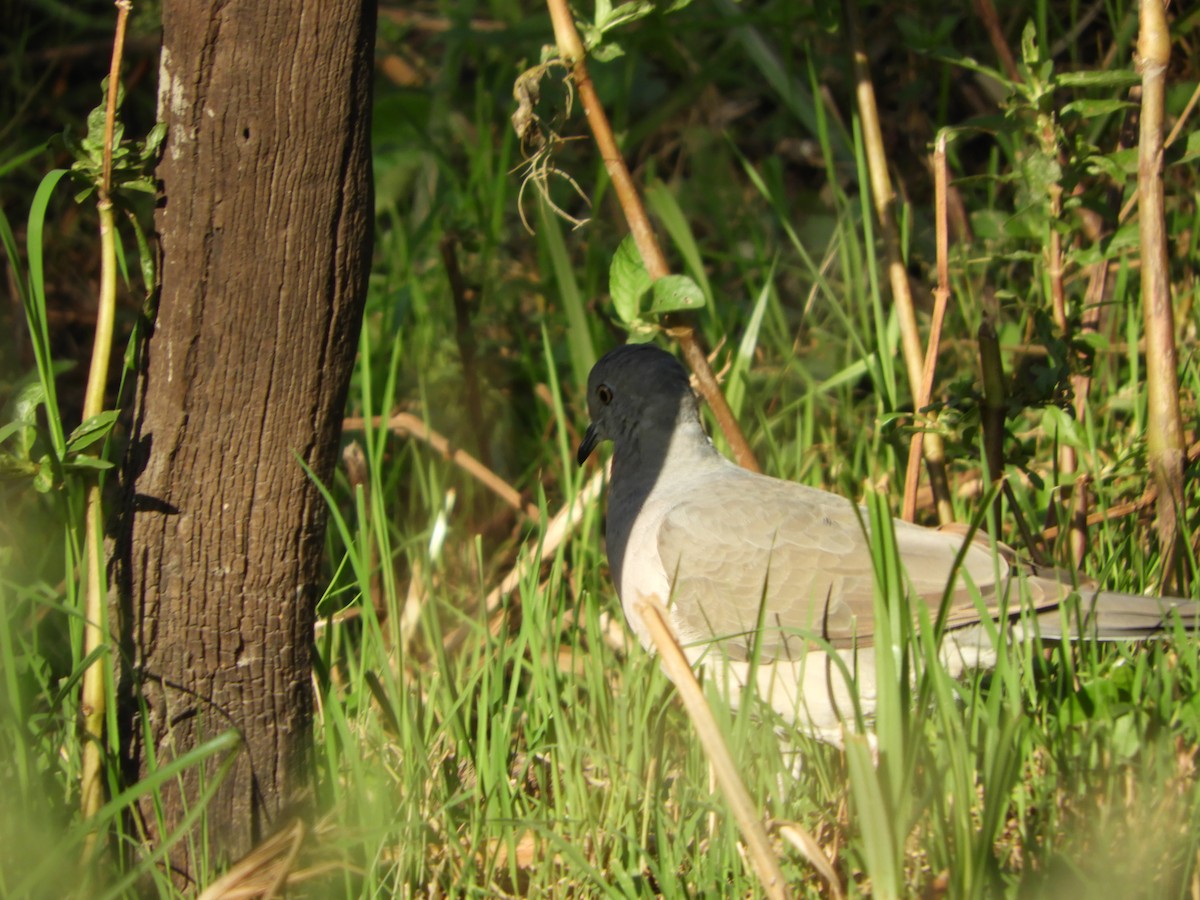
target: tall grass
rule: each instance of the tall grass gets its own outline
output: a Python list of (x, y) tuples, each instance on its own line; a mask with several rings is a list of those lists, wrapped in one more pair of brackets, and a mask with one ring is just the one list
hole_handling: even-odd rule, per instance
[[(497, 3), (476, 12), (505, 26), (489, 32), (445, 9), (450, 31), (383, 31), (381, 53), (418, 53), (428, 75), (415, 87), (380, 85), (376, 111), (377, 255), (347, 414), (364, 417), (364, 430), (346, 434), (366, 463), (329, 483), (328, 583), (318, 609), (314, 781), (321, 814), (303, 843), (290, 891), (323, 896), (457, 895), (746, 896), (758, 891), (722, 798), (711, 793), (706, 763), (668, 681), (625, 629), (603, 556), (602, 508), (589, 508), (578, 531), (491, 610), (484, 600), (519, 559), (546, 541), (548, 519), (578, 494), (584, 479), (572, 456), (585, 420), (582, 385), (594, 356), (622, 339), (604, 299), (609, 261), (623, 234), (587, 142), (570, 142), (556, 162), (596, 198), (592, 222), (577, 232), (540, 213), (530, 236), (517, 217), (519, 147), (508, 123), (512, 79), (550, 38), (540, 8)], [(903, 579), (882, 524), (897, 505), (912, 409), (861, 171), (862, 147), (847, 104), (849, 63), (827, 22), (781, 2), (743, 13), (731, 4), (653, 16), (617, 36), (626, 54), (592, 69), (611, 116), (638, 139), (625, 147), (675, 261), (711, 299), (696, 324), (730, 374), (734, 405), (766, 472), (871, 500), (882, 613), (896, 628), (878, 719), (879, 760), (855, 737), (843, 751), (789, 734), (803, 765), (781, 749), (769, 711), (713, 704), (765, 821), (802, 824), (831, 858), (850, 896), (1194, 896), (1200, 850), (1200, 651), (1183, 633), (1143, 646), (1006, 645), (998, 625), (996, 670), (951, 680), (937, 662), (932, 621), (912, 632), (902, 614)], [(1034, 137), (1028, 119), (978, 116), (978, 92), (993, 89), (964, 58), (991, 54), (975, 23), (928, 4), (898, 25), (913, 51), (880, 36), (878, 102), (892, 113), (907, 262), (918, 277), (932, 268), (932, 218), (921, 157), (937, 126), (958, 127), (951, 165), (972, 231), (951, 260), (955, 291), (936, 383), (959, 522), (979, 521), (990, 499), (982, 475), (975, 338), (987, 291), (999, 298), (997, 326), (1013, 393), (1006, 420), (1010, 486), (999, 538), (1015, 542), (1017, 514), (1039, 530), (1060, 501), (1057, 442), (1073, 442), (1101, 510), (1137, 499), (1146, 485), (1136, 260), (1115, 241), (1076, 245), (1112, 260), (1105, 326), (1092, 347), (1093, 391), (1082, 422), (1062, 412), (1061, 386), (1080, 361), (1049, 332), (1040, 237), (1049, 224), (1022, 179)], [(0, 782), (17, 800), (0, 813), (0, 894), (41, 897), (68, 893), (83, 828), (73, 820), (80, 748), (71, 727), (82, 646), (74, 600), (69, 498), (19, 494), (22, 516), (59, 558), (36, 566), (5, 561)], [(1110, 588), (1141, 592), (1158, 579), (1160, 563), (1138, 514), (1119, 514), (1093, 525), (1084, 569)], [(1168, 225), (1186, 252), (1173, 274), (1180, 304), (1181, 386), (1194, 422), (1199, 387), (1192, 176), (1170, 169)], [(438, 452), (371, 422), (398, 409), (415, 413), (461, 448), (487, 447), (492, 467), (540, 511), (536, 520), (517, 514)], [(455, 307), (439, 249), (445, 235), (456, 239), (469, 300), (483, 418), (467, 415)], [(1093, 43), (1063, 48), (1057, 67), (1098, 69), (1097, 47), (1128, 40), (1123, 9), (1106, 9), (1090, 27)], [(1037, 23), (1037, 41), (1050, 48), (1078, 24), (1058, 6), (1036, 2), (1011, 15)], [(105, 873), (113, 892), (172, 894), (148, 857), (139, 868)], [(783, 870), (797, 896), (825, 894), (812, 866), (780, 840)], [(1122, 124), (1116, 113), (1063, 127), (1110, 154)], [(40, 426), (63, 427), (51, 405), (59, 361), (36, 359), (47, 402)], [(5, 249), (35, 272), (42, 252), (20, 246), (4, 220)], [(1071, 247), (1080, 226), (1066, 215), (1056, 226)], [(114, 782), (113, 818), (130, 797)], [(41, 206), (28, 217), (25, 232), (36, 239)], [(1050, 540), (1042, 551), (1061, 561), (1065, 546)], [(1184, 518), (1198, 525), (1194, 488)], [(19, 420), (13, 385), (6, 422)], [(910, 144), (901, 123), (922, 122)], [(36, 847), (51, 862), (28, 868)], [(826, 82), (840, 118), (820, 97)]]

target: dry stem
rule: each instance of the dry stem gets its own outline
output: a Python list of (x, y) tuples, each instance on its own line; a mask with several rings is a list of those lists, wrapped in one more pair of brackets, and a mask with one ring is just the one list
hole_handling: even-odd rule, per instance
[[(385, 426), (395, 433), (414, 437), (429, 445), (491, 490), (507, 504), (517, 511), (536, 521), (541, 516), (536, 506), (523, 502), (519, 492), (500, 476), (463, 450), (455, 448), (447, 438), (428, 426), (417, 417), (409, 413), (399, 412), (385, 420), (378, 416), (370, 418), (373, 427)], [(362, 417), (348, 417), (343, 420), (343, 431), (363, 430), (366, 423)]]
[[(81, 814), (85, 820), (93, 817), (103, 805), (102, 748), (109, 660), (105, 654), (93, 657), (107, 642), (107, 618), (104, 564), (102, 492), (98, 481), (88, 486), (85, 522), (85, 621), (84, 654), (93, 661), (82, 677), (81, 703), (84, 720), (83, 757), (81, 779)], [(131, 0), (116, 0), (117, 18), (108, 86), (102, 178), (98, 193), (101, 276), (94, 343), (82, 414), (84, 422), (103, 412), (115, 318), (117, 269), (115, 230), (111, 197), (112, 146), (125, 31)], [(88, 838), (87, 857), (96, 838), (94, 831)]]
[[(919, 417), (931, 401), (933, 382), (940, 342), (941, 331), (949, 295), (947, 203), (947, 170), (945, 154), (946, 138), (943, 131), (938, 137), (934, 154), (936, 251), (938, 283), (934, 291), (935, 304), (920, 385), (915, 400), (915, 413)], [(919, 466), (925, 434), (923, 428), (918, 427), (912, 436), (906, 475), (902, 515), (905, 520), (914, 522), (919, 474)]]
[[(670, 274), (669, 268), (635, 185), (618, 147), (609, 122), (587, 70), (584, 50), (566, 0), (547, 0), (560, 56), (571, 69), (573, 80), (595, 140), (647, 272), (652, 281)], [(678, 341), (689, 366), (697, 378), (700, 392), (710, 407), (739, 465), (756, 472), (760, 471), (753, 453), (714, 378), (706, 357), (697, 342), (693, 328), (689, 325), (673, 323), (666, 329), (669, 335)]]
[[(873, 86), (853, 0), (846, 0), (846, 13), (855, 71), (856, 95), (861, 121), (873, 202), (884, 244), (889, 278), (900, 327), (903, 352), (911, 390), (916, 396), (924, 379), (924, 358), (910, 286), (902, 257), (895, 215), (895, 196), (887, 169), (887, 163)], [(939, 520), (944, 524), (954, 520), (945, 468), (944, 449), (940, 434), (931, 429), (923, 438), (922, 445)]]
[(748, 848), (751, 862), (767, 896), (774, 898), (786, 898), (786, 882), (765, 830), (722, 734), (688, 661), (669, 625), (666, 611), (657, 596), (641, 599), (635, 607), (656, 647), (664, 670), (677, 689), (711, 765), (717, 781), (729, 805)]
[(1142, 76), (1138, 169), (1139, 227), (1144, 324), (1146, 339), (1147, 431), (1149, 464), (1157, 485), (1156, 529), (1164, 556), (1163, 577), (1166, 584), (1179, 580), (1175, 565), (1181, 561), (1178, 511), (1182, 508), (1184, 441), (1178, 382), (1173, 313), (1168, 270), (1162, 177), (1165, 73), (1170, 53), (1170, 40), (1162, 0), (1140, 0), (1139, 11), (1138, 63)]

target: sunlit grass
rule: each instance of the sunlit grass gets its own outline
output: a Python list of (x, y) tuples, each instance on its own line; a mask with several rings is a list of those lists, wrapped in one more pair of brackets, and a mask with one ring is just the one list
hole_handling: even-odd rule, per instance
[[(331, 518), (315, 648), (314, 831), (302, 854), (314, 895), (749, 896), (758, 889), (671, 683), (626, 631), (603, 556), (602, 506), (590, 507), (576, 531), (490, 610), (485, 601), (508, 572), (547, 539), (546, 522), (582, 488), (572, 453), (585, 422), (582, 384), (593, 358), (621, 339), (605, 299), (608, 261), (624, 233), (585, 141), (561, 162), (595, 197), (594, 221), (578, 233), (544, 215), (530, 237), (516, 215), (518, 147), (506, 120), (516, 49), (462, 29), (445, 37), (446, 77), (418, 91), (381, 87), (376, 116), (377, 244), (368, 308), (346, 413), (367, 421), (343, 440), (361, 449), (361, 473), (343, 465), (327, 488)], [(1024, 645), (1001, 651), (996, 671), (949, 679), (926, 631), (910, 635), (897, 616), (896, 673), (880, 696), (878, 761), (854, 738), (844, 752), (799, 735), (782, 735), (768, 710), (714, 706), (765, 822), (797, 822), (814, 836), (854, 896), (1185, 896), (1194, 891), (1200, 848), (1200, 795), (1195, 772), (1200, 721), (1200, 653), (1182, 633), (1143, 647)], [(711, 300), (697, 325), (730, 374), (734, 406), (765, 471), (869, 501), (878, 520), (897, 507), (911, 415), (908, 388), (856, 160), (855, 128), (831, 123), (818, 95), (818, 64), (789, 64), (772, 23), (719, 43), (704, 15), (683, 13), (687, 31), (719, 54), (726, 74), (697, 84), (650, 66), (662, 23), (632, 34), (627, 56), (595, 69), (615, 121), (647, 141), (662, 132), (669, 142), (627, 147), (678, 268), (694, 276)], [(72, 817), (79, 766), (71, 692), (83, 667), (63, 530), (46, 542), (61, 558), (16, 568), (0, 584), (4, 603), (0, 786), (19, 801), (0, 814), (0, 895), (57, 896), (69, 888), (83, 833)], [(1136, 269), (1117, 256), (1087, 417), (1072, 427), (1036, 396), (1015, 398), (1008, 421), (1009, 484), (999, 539), (1019, 543), (1016, 514), (1038, 532), (1062, 500), (1055, 441), (1075, 441), (1099, 511), (1135, 501), (1146, 488)], [(998, 329), (1014, 388), (1049, 378), (1039, 260), (1028, 242), (983, 229), (953, 260), (955, 292), (936, 384), (960, 522), (983, 516), (974, 341), (987, 288), (1000, 297)], [(1161, 575), (1146, 519), (1125, 511), (1094, 524), (1083, 569), (1112, 589), (1150, 591)], [(370, 423), (398, 409), (413, 413), (468, 452), (478, 452), (540, 512), (537, 520), (518, 514), (434, 449)], [(1020, 155), (1003, 134), (981, 162), (960, 148), (960, 187), (972, 222), (1006, 221), (1015, 199), (1006, 177)], [(461, 328), (441, 254), (449, 236), (465, 276), (484, 418), (473, 421), (462, 401)], [(762, 111), (720, 132), (705, 121), (661, 119), (660, 112), (747, 93)], [(114, 840), (135, 862), (106, 872), (117, 889), (136, 871), (141, 894), (172, 894), (114, 808)], [(1200, 387), (1194, 302), (1182, 322), (1181, 383), (1193, 420)], [(811, 865), (779, 839), (783, 869), (797, 896), (827, 895)], [(915, 201), (904, 213), (917, 278), (929, 267), (927, 203)], [(815, 170), (785, 161), (776, 145), (815, 127)], [(881, 539), (875, 566), (890, 575), (881, 608), (904, 601), (896, 561)], [(43, 531), (63, 526), (73, 511), (38, 500), (27, 515)], [(33, 885), (23, 861), (46, 848), (45, 879)], [(533, 57), (546, 34), (521, 32), (523, 54)], [(904, 168), (911, 195), (925, 196), (916, 165)], [(1061, 537), (1040, 549), (1062, 564), (1067, 554)], [(649, 108), (634, 89), (646, 83), (663, 99)], [(810, 86), (780, 102), (784, 83)], [(450, 77), (469, 55), (474, 72)]]

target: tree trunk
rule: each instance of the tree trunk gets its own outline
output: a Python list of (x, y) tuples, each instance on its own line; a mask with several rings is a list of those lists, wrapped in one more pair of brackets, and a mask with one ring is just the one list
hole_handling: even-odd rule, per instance
[[(134, 431), (125, 471), (129, 502), (117, 559), (127, 660), (126, 773), (137, 778), (233, 727), (244, 739), (236, 763), (206, 812), (209, 853), (236, 858), (271, 830), (281, 810), (302, 797), (308, 780), (312, 709), (310, 656), (326, 515), (323, 500), (301, 463), (326, 482), (332, 474), (367, 285), (373, 207), (369, 137), (375, 4), (369, 0), (214, 0), (168, 0), (164, 4), (159, 116), (170, 129), (158, 172), (164, 195), (156, 218), (162, 250), (160, 309), (141, 362)], [(195, 768), (181, 782), (163, 787), (161, 824), (148, 801), (141, 814), (153, 840), (171, 833), (206, 782)], [(171, 863), (189, 873), (181, 841)]]

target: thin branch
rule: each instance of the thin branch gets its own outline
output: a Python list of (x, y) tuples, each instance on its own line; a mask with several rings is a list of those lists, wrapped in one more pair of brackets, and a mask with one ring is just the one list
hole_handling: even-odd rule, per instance
[[(87, 489), (85, 524), (85, 620), (84, 655), (93, 661), (83, 675), (81, 690), (81, 705), (85, 732), (81, 778), (81, 813), (84, 820), (94, 818), (103, 804), (103, 743), (110, 659), (99, 652), (107, 643), (107, 617), (103, 513), (101, 484), (97, 478)], [(82, 416), (85, 421), (103, 412), (112, 346), (116, 304), (117, 276), (116, 240), (111, 193), (112, 148), (125, 30), (131, 6), (130, 0), (116, 0), (117, 17), (108, 86), (102, 180), (98, 187), (98, 200), (101, 276), (94, 342)], [(85, 857), (89, 857), (97, 835), (93, 831), (88, 837)]]
[[(1188, 122), (1197, 105), (1200, 101), (1200, 83), (1194, 90), (1178, 120), (1173, 127), (1164, 143), (1164, 150), (1172, 145)], [(1138, 189), (1135, 185), (1135, 189), (1122, 207), (1117, 222), (1122, 223), (1126, 220), (1139, 199)]]
[[(571, 69), (572, 77), (591, 130), (642, 260), (651, 279), (656, 280), (670, 274), (666, 259), (658, 242), (642, 201), (617, 144), (607, 117), (587, 70), (584, 50), (566, 0), (547, 0), (559, 53), (563, 60)], [(753, 453), (714, 378), (711, 369), (690, 325), (670, 320), (665, 331), (679, 343), (689, 366), (697, 378), (699, 390), (711, 409), (739, 465), (756, 472), (760, 470)]]
[[(1064, 486), (1063, 501), (1066, 506), (1069, 535), (1068, 549), (1073, 567), (1082, 569), (1088, 543), (1087, 525), (1090, 500), (1089, 477), (1085, 472), (1076, 478), (1074, 485)], [(1089, 267), (1088, 281), (1080, 330), (1081, 336), (1093, 335), (1099, 331), (1102, 302), (1107, 281), (1107, 265), (1101, 261)], [(1075, 421), (1083, 423), (1087, 414), (1091, 382), (1090, 371), (1081, 371), (1071, 375)], [(1064, 444), (1060, 469), (1065, 473), (1077, 471), (1078, 463), (1076, 449)]]
[[(884, 241), (887, 269), (900, 327), (902, 347), (910, 386), (915, 400), (924, 379), (924, 358), (910, 286), (901, 251), (898, 229), (895, 218), (895, 196), (888, 171), (876, 99), (854, 0), (846, 0), (845, 6), (856, 84), (856, 96), (861, 122), (873, 203)], [(940, 434), (931, 430), (923, 438), (922, 445), (939, 520), (944, 524), (954, 520), (945, 468), (944, 447)]]
[[(1110, 520), (1145, 511), (1156, 504), (1158, 497), (1158, 488), (1152, 483), (1138, 500), (1118, 504), (1087, 515), (1086, 524), (1090, 527)], [(1200, 442), (1196, 442), (1189, 447), (1185, 455), (1186, 465), (1191, 465), (1200, 459)], [(1059, 534), (1061, 529), (1057, 526), (1052, 526), (1041, 532), (1043, 539), (1054, 540)]]
[(667, 614), (660, 599), (653, 595), (638, 601), (634, 610), (642, 620), (657, 650), (664, 670), (675, 685), (691, 720), (695, 731), (712, 766), (717, 781), (728, 803), (745, 841), (754, 870), (767, 897), (782, 898), (787, 896), (785, 879), (759, 815), (739, 774), (733, 758), (693, 671), (668, 622)]
[(1009, 79), (1015, 82), (1018, 78), (1018, 72), (1014, 58), (1006, 40), (994, 6), (990, 0), (975, 0), (975, 8), (978, 16), (983, 25), (1002, 68)]
[[(949, 283), (948, 249), (946, 137), (944, 130), (938, 136), (934, 151), (936, 252), (938, 284), (934, 291), (935, 303), (920, 385), (915, 402), (915, 412), (919, 419), (930, 404), (943, 322), (950, 292)], [(919, 467), (925, 435), (925, 429), (919, 426), (912, 435), (906, 476), (902, 516), (907, 521), (915, 521), (917, 489), (919, 480)]]
[[(445, 458), (461, 468), (489, 489), (515, 510), (535, 521), (539, 520), (540, 514), (536, 506), (524, 503), (519, 492), (501, 477), (465, 451), (454, 447), (447, 438), (431, 428), (414, 415), (402, 412), (394, 414), (386, 420), (382, 417), (372, 417), (371, 422), (376, 427), (384, 426), (397, 434), (411, 436), (427, 444), (442, 454)], [(343, 431), (361, 431), (366, 425), (363, 417), (348, 417), (343, 420)]]

